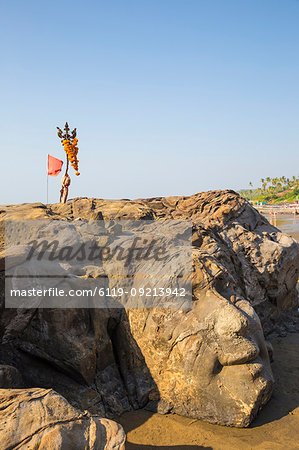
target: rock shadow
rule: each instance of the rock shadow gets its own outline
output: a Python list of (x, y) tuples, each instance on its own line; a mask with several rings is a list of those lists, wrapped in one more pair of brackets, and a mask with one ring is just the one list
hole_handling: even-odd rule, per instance
[(295, 414), (292, 412), (299, 407), (299, 380), (298, 376), (299, 344), (299, 333), (293, 333), (281, 338), (276, 338), (271, 341), (274, 349), (274, 361), (272, 364), (272, 368), (275, 380), (276, 381), (273, 394), (271, 399), (263, 408), (250, 426), (250, 428), (256, 428), (278, 420), (286, 416)]

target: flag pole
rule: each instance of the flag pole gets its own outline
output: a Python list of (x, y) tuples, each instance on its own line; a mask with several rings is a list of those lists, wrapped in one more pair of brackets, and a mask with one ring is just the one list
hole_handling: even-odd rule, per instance
[(47, 167), (46, 171), (47, 177), (47, 205), (48, 203), (48, 157), (47, 160)]

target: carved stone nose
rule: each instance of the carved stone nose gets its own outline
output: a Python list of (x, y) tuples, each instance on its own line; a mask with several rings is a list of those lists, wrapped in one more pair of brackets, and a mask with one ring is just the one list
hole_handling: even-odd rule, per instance
[(221, 313), (217, 319), (215, 325), (215, 330), (218, 335), (234, 335), (236, 334), (243, 335), (245, 331), (249, 328), (249, 321), (245, 314), (239, 310), (232, 304), (227, 301), (222, 305)]

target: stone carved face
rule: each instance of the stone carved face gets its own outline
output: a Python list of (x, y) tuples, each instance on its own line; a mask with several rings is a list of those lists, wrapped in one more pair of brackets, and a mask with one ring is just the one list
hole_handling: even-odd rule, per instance
[[(218, 266), (217, 275), (207, 288), (202, 288), (202, 282), (213, 269), (213, 264), (208, 258), (203, 266), (201, 256), (195, 251), (193, 281), (194, 300), (190, 311), (157, 309), (148, 311), (132, 310), (128, 312), (131, 332), (144, 357), (148, 368), (157, 386), (158, 394), (152, 395), (153, 405), (158, 404), (158, 411), (165, 412), (172, 411), (189, 417), (200, 418), (210, 422), (240, 427), (248, 425), (261, 407), (271, 396), (273, 385), (273, 378), (260, 320), (249, 302), (237, 295), (230, 293), (231, 288), (222, 280), (223, 270)], [(221, 288), (224, 295), (217, 291)]]

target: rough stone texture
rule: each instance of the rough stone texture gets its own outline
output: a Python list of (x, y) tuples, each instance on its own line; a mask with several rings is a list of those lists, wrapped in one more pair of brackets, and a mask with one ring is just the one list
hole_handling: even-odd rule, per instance
[(22, 388), (23, 386), (23, 380), (21, 375), (19, 371), (14, 366), (4, 365), (0, 365), (0, 387), (1, 389), (6, 388)]
[(122, 427), (115, 422), (90, 415), (87, 411), (82, 412), (71, 406), (63, 397), (52, 390), (40, 389), (0, 389), (0, 432), (1, 448), (6, 449), (65, 449), (80, 450), (84, 449), (101, 450), (125, 450), (125, 434)]
[[(273, 379), (259, 316), (266, 334), (275, 332), (279, 320), (287, 320), (297, 309), (296, 283), (298, 278), (299, 258), (298, 246), (292, 239), (281, 233), (245, 201), (232, 191), (216, 191), (185, 197), (174, 197), (131, 200), (109, 200), (80, 198), (68, 201), (65, 205), (30, 204), (0, 207), (0, 220), (53, 219), (69, 220), (164, 219), (191, 219), (193, 223), (193, 301), (190, 310), (152, 309), (107, 310), (91, 309), (52, 309), (10, 310), (2, 308), (0, 327), (2, 343), (0, 347), (0, 363), (14, 366), (21, 372), (26, 386), (54, 388), (68, 399), (73, 405), (110, 418), (129, 410), (144, 407), (164, 413), (170, 411), (220, 424), (247, 427), (257, 412), (269, 398), (272, 391)], [(0, 236), (3, 247), (4, 231), (2, 226)], [(3, 252), (0, 267), (4, 268)]]

